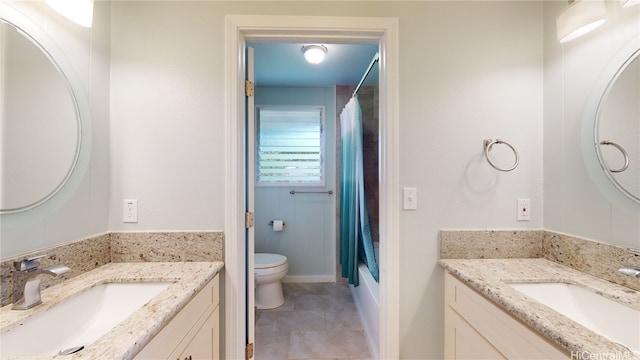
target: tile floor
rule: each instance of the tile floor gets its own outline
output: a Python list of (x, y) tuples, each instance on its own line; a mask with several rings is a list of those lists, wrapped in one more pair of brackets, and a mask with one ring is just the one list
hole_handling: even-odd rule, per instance
[(370, 359), (366, 337), (354, 302), (347, 284), (325, 283), (300, 283), (290, 284), (284, 283), (283, 287), (286, 303), (280, 308), (269, 310), (257, 310), (255, 332), (255, 360), (312, 359)]

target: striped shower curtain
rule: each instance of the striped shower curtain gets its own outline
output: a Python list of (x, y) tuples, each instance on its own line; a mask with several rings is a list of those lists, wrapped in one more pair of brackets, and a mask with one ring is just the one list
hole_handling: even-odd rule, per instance
[(349, 283), (358, 286), (358, 264), (360, 259), (365, 262), (375, 280), (378, 281), (379, 272), (375, 257), (364, 188), (362, 124), (362, 115), (360, 105), (355, 95), (347, 104), (340, 115), (341, 129), (342, 162), (340, 208), (340, 262), (342, 269), (342, 276), (348, 279)]

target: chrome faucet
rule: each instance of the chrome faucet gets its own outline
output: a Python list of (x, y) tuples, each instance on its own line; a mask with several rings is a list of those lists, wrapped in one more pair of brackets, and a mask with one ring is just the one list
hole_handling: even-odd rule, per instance
[(638, 267), (624, 267), (617, 270), (621, 273), (625, 275), (631, 276), (636, 278), (640, 278), (640, 268)]
[[(628, 266), (618, 269), (619, 270), (617, 271), (625, 275), (630, 276), (637, 278), (640, 278), (640, 267), (636, 266)], [(640, 249), (634, 248), (628, 248), (627, 251), (635, 257), (636, 257), (640, 256)]]
[(44, 268), (40, 268), (40, 261), (45, 255), (38, 256), (14, 261), (14, 286), (13, 299), (14, 303), (12, 309), (17, 310), (24, 310), (29, 309), (41, 303), (41, 291), (40, 286), (41, 280), (40, 275), (46, 274), (56, 277), (71, 270), (63, 265), (54, 265)]

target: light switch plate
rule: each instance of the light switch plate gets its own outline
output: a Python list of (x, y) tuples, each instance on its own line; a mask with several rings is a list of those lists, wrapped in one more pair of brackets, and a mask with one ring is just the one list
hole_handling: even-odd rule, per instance
[(418, 206), (417, 201), (417, 190), (418, 189), (414, 188), (405, 187), (404, 189), (403, 187), (403, 209), (406, 210), (417, 210)]

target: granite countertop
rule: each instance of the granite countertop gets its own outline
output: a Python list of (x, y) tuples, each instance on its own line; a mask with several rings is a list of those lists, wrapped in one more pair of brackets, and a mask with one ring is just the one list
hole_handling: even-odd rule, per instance
[(631, 352), (626, 347), (609, 340), (546, 306), (528, 297), (509, 286), (508, 283), (537, 282), (563, 282), (580, 286), (640, 311), (640, 292), (592, 276), (544, 259), (442, 259), (438, 262), (447, 271), (503, 308), (508, 312), (563, 348), (569, 353), (592, 354), (620, 354), (625, 359), (640, 359), (640, 354)]
[(42, 304), (28, 310), (21, 311), (11, 310), (11, 305), (0, 308), (0, 327), (3, 331), (19, 324), (21, 320), (40, 312), (46, 311), (67, 298), (96, 285), (112, 282), (174, 282), (168, 287), (110, 331), (91, 344), (72, 356), (51, 356), (52, 359), (62, 358), (67, 359), (130, 359), (164, 327), (223, 267), (223, 262), (169, 262), (163, 263), (153, 262), (151, 263), (110, 263), (42, 291)]

